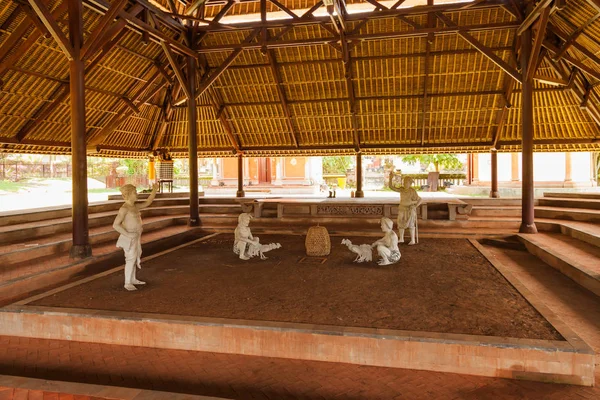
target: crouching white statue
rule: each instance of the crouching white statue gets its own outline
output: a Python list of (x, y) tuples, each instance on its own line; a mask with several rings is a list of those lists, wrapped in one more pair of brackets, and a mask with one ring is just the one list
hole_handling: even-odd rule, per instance
[(140, 204), (135, 203), (137, 199), (136, 187), (130, 184), (127, 184), (119, 188), (126, 202), (121, 207), (113, 224), (113, 228), (120, 233), (116, 246), (122, 248), (124, 251), (126, 263), (125, 266), (125, 289), (132, 291), (137, 290), (134, 285), (142, 285), (146, 283), (136, 279), (136, 267), (141, 268), (140, 262), (142, 251), (141, 243), (142, 223), (140, 210), (149, 206), (155, 197), (159, 185), (154, 183), (152, 192), (144, 203)]
[(384, 233), (384, 237), (374, 242), (371, 246), (377, 249), (378, 254), (381, 258), (378, 262), (379, 265), (387, 265), (395, 263), (399, 261), (401, 256), (398, 245), (398, 237), (393, 230), (393, 222), (390, 218), (383, 217), (381, 220), (381, 228)]
[(233, 252), (239, 255), (239, 258), (243, 260), (248, 260), (253, 257), (258, 255), (263, 260), (268, 258), (263, 254), (271, 250), (281, 248), (281, 243), (272, 243), (265, 245), (260, 244), (259, 237), (253, 237), (253, 236), (249, 227), (249, 223), (252, 215), (248, 213), (241, 213), (238, 218), (238, 224), (234, 232), (235, 236), (234, 241)]

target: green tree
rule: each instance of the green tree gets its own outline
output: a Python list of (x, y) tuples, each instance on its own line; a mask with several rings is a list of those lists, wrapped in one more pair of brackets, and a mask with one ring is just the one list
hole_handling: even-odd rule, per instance
[(144, 175), (147, 170), (148, 161), (144, 159), (122, 159), (118, 162), (123, 166), (127, 166), (128, 168), (127, 175)]
[(423, 165), (429, 166), (427, 165), (433, 164), (436, 172), (440, 172), (440, 167), (448, 169), (459, 169), (463, 167), (462, 163), (455, 154), (426, 154), (424, 155), (407, 155), (401, 157), (402, 161), (412, 165), (416, 164), (418, 162)]
[(350, 156), (327, 156), (323, 158), (323, 174), (345, 174), (348, 168), (350, 168), (353, 164), (354, 158)]

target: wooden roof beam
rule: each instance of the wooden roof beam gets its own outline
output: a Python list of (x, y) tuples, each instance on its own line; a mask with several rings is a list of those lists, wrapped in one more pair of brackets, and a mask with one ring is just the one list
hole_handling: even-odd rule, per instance
[[(110, 121), (100, 131), (93, 135), (88, 137), (87, 144), (92, 147), (98, 145), (120, 125), (128, 119), (134, 112), (134, 111), (129, 108), (125, 110), (121, 109), (120, 112), (116, 113)], [(151, 86), (154, 85), (155, 81), (161, 77), (160, 73), (155, 72), (151, 77), (130, 99), (133, 102), (138, 101), (138, 105), (143, 105), (169, 82), (164, 81), (160, 84), (155, 85), (154, 88), (150, 89)], [(143, 97), (141, 96), (145, 93), (147, 94)]]
[[(564, 54), (561, 60), (565, 61), (581, 70), (581, 71), (598, 80), (600, 80), (600, 73), (594, 69), (584, 64), (580, 61), (574, 58)], [(559, 51), (559, 48), (552, 43), (548, 40), (545, 40), (542, 45), (555, 54)]]
[[(424, 63), (424, 76), (423, 89), (422, 110), (421, 145), (424, 145), (425, 141), (426, 123), (426, 118), (428, 114), (428, 86), (430, 63), (430, 58), (431, 46), (433, 42), (434, 38), (433, 33), (429, 33), (427, 36)], [(431, 28), (435, 26), (435, 15), (432, 13), (427, 13), (427, 27)], [(427, 4), (430, 6), (433, 5), (433, 0), (427, 0)]]
[[(346, 35), (346, 40), (351, 41), (374, 40), (402, 38), (409, 37), (421, 37), (428, 36), (431, 32), (435, 35), (443, 35), (460, 33), (468, 35), (469, 32), (479, 31), (494, 30), (512, 29), (519, 25), (517, 22), (502, 22), (498, 23), (461, 26), (443, 27), (416, 29), (410, 31), (390, 32), (363, 34), (350, 34)], [(339, 42), (339, 38), (324, 37), (319, 38), (281, 41), (268, 41), (266, 44), (267, 48), (279, 48), (309, 46)], [(261, 49), (265, 44), (248, 42), (246, 43), (239, 43), (199, 47), (197, 53), (207, 53), (241, 49)], [(503, 62), (497, 55), (495, 58)], [(489, 49), (485, 50), (490, 53)], [(255, 29), (263, 29), (259, 27)]]
[(537, 70), (537, 68), (541, 59), (540, 54), (542, 47), (542, 43), (546, 36), (546, 30), (550, 13), (550, 8), (546, 8), (542, 10), (537, 23), (537, 28), (535, 33), (533, 45), (531, 51), (531, 56), (528, 63), (526, 71), (522, 72), (527, 75), (522, 79), (532, 80)]
[(536, 21), (543, 13), (547, 9), (555, 7), (549, 7), (553, 4), (554, 0), (541, 0), (536, 4), (534, 8), (525, 18), (517, 30), (517, 35), (521, 35), (524, 31), (531, 27)]
[(357, 107), (356, 96), (353, 84), (353, 69), (352, 67), (350, 50), (347, 41), (343, 32), (340, 36), (340, 40), (342, 47), (342, 61), (344, 65), (346, 87), (348, 95), (348, 100), (350, 109), (353, 137), (354, 148), (356, 152), (361, 152), (361, 141), (358, 123), (358, 119), (356, 109)]
[(29, 3), (35, 12), (51, 34), (57, 44), (69, 61), (74, 58), (74, 50), (72, 45), (59, 26), (57, 22), (44, 3), (40, 0), (29, 0)]
[(44, 38), (50, 38), (51, 34), (32, 8), (27, 4), (23, 4), (21, 8), (25, 14), (29, 17), (29, 19), (35, 26), (42, 33)]
[(229, 139), (234, 150), (234, 153), (239, 155), (243, 154), (244, 150), (243, 150), (240, 142), (239, 137), (234, 134), (229, 121), (227, 117), (225, 107), (220, 96), (216, 91), (211, 89), (207, 91), (207, 95), (209, 99), (212, 104), (216, 114), (215, 113), (216, 118), (220, 121), (222, 126), (225, 131), (227, 138)]
[(295, 20), (298, 20), (300, 17), (297, 15), (287, 7), (281, 3), (277, 0), (269, 0), (269, 1), (287, 14)]
[(280, 72), (278, 68), (276, 59), (275, 54), (273, 50), (268, 50), (267, 55), (269, 62), (271, 71), (277, 85), (277, 88), (280, 100), (292, 137), (295, 147), (297, 148), (299, 147), (296, 130), (295, 129), (287, 101), (287, 96), (286, 96), (282, 78)]
[(584, 25), (579, 28), (565, 40), (565, 42), (558, 52), (554, 55), (554, 60), (558, 61), (574, 43), (581, 34), (600, 17), (600, 12), (595, 15), (587, 21)]
[(183, 72), (177, 61), (172, 53), (170, 49), (165, 42), (161, 42), (161, 46), (174, 72), (176, 77), (185, 93), (186, 99), (189, 99), (193, 97), (193, 93), (191, 93), (187, 85), (187, 81), (183, 75)]
[[(508, 74), (517, 82), (521, 82), (522, 78), (521, 74), (516, 69), (512, 67), (471, 35), (461, 28), (456, 33), (478, 50), (486, 57)], [(441, 13), (436, 13), (437, 17), (448, 26), (453, 28), (458, 27), (451, 19)]]
[[(191, 15), (196, 11), (203, 5), (206, 3), (206, 0), (193, 0), (187, 7), (184, 12), (185, 15)], [(173, 12), (176, 12), (176, 8), (175, 11)]]
[(54, 110), (65, 100), (69, 97), (69, 87), (67, 84), (63, 84), (53, 92), (50, 97), (54, 99), (52, 102), (46, 103), (35, 112), (33, 119), (28, 121), (17, 133), (15, 137), (17, 142), (22, 142), (25, 137), (30, 133), (33, 128), (37, 126), (51, 115)]
[[(448, 3), (441, 4), (418, 6), (405, 8), (363, 12), (344, 15), (344, 19), (345, 23), (358, 21), (395, 17), (402, 15), (422, 15), (431, 12), (452, 12), (459, 11), (466, 6), (464, 3)], [(271, 28), (293, 26), (301, 26), (309, 24), (317, 24), (321, 22), (329, 22), (331, 19), (329, 15), (321, 16), (314, 16), (312, 13), (322, 6), (323, 2), (319, 2), (298, 19), (289, 19), (269, 20), (266, 24), (266, 28)], [(242, 22), (228, 23), (226, 28), (212, 29), (207, 26), (198, 28), (202, 31), (216, 32), (220, 31), (241, 30), (247, 30), (255, 28), (262, 28), (264, 24), (260, 21), (252, 22)], [(498, 8), (506, 4), (506, 0), (487, 0), (471, 7), (468, 10), (476, 10), (492, 8)], [(518, 27), (520, 23), (516, 22), (513, 26)]]
[(155, 131), (151, 139), (150, 145), (150, 149), (154, 151), (160, 146), (163, 137), (165, 133), (172, 116), (174, 109), (171, 105), (172, 95), (172, 87), (169, 87), (166, 92), (165, 95), (161, 112), (161, 120), (157, 126)]
[[(106, 13), (101, 17), (100, 21), (96, 26), (93, 32), (92, 32), (81, 50), (81, 58), (84, 59), (90, 50), (94, 51), (94, 48), (102, 46), (101, 40), (107, 32), (107, 28), (113, 21), (119, 12), (129, 0), (115, 0), (110, 6)], [(112, 37), (107, 37), (109, 41)], [(120, 29), (123, 29), (125, 25), (124, 26)]]
[[(226, 3), (212, 20), (212, 24), (217, 23), (228, 13), (230, 9), (234, 6), (235, 2), (234, 0), (228, 0), (228, 2)], [(207, 31), (203, 31), (202, 33), (201, 31), (196, 41), (196, 46), (197, 48), (200, 44), (202, 40), (209, 32)]]
[[(227, 59), (222, 62), (221, 65), (208, 76), (200, 82), (199, 86), (195, 94), (196, 99), (198, 99), (219, 77), (235, 60), (241, 53), (243, 49), (236, 49), (229, 55)], [(249, 43), (255, 39), (258, 34), (260, 33), (260, 29), (256, 29), (248, 35), (242, 44)], [(184, 103), (186, 99), (177, 99), (174, 103), (174, 105), (179, 105)]]

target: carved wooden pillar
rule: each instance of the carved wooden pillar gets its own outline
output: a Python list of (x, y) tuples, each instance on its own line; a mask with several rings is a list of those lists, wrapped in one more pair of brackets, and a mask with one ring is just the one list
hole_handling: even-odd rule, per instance
[(490, 198), (498, 198), (500, 197), (498, 189), (498, 180), (497, 155), (498, 155), (496, 150), (491, 150), (491, 183)]
[(68, 0), (69, 24), (69, 35), (74, 57), (70, 62), (70, 97), (71, 119), (72, 165), (72, 246), (69, 253), (72, 258), (85, 258), (92, 255), (92, 250), (89, 240), (88, 211), (86, 135), (85, 102), (84, 64), (81, 58), (80, 51), (83, 44), (83, 18), (82, 1)]
[(533, 162), (533, 80), (525, 78), (528, 74), (527, 69), (531, 55), (532, 41), (531, 27), (522, 33), (521, 38), (521, 64), (523, 80), (522, 89), (522, 171), (522, 221), (519, 232), (524, 233), (537, 233), (537, 229), (534, 220), (534, 187)]
[(357, 188), (355, 193), (355, 197), (358, 198), (362, 198), (364, 197), (364, 193), (362, 188), (363, 186), (362, 162), (362, 156), (360, 152), (356, 154), (356, 182)]
[(245, 193), (243, 189), (244, 175), (244, 159), (243, 157), (240, 153), (238, 156), (238, 189), (236, 195), (236, 197), (245, 197)]

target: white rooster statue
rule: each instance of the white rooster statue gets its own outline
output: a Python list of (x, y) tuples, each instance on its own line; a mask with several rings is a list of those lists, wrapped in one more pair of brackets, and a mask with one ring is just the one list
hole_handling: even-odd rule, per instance
[(357, 245), (353, 245), (349, 239), (342, 239), (341, 245), (342, 244), (347, 246), (349, 250), (357, 254), (357, 256), (354, 261), (355, 262), (359, 263), (372, 261), (372, 249), (371, 245), (367, 244)]

